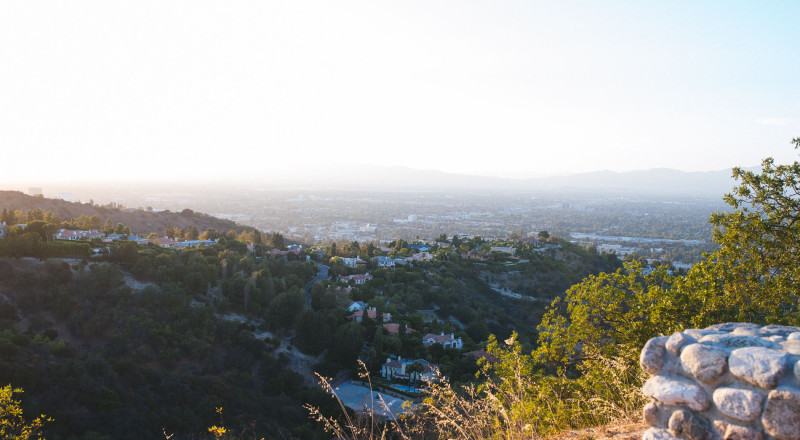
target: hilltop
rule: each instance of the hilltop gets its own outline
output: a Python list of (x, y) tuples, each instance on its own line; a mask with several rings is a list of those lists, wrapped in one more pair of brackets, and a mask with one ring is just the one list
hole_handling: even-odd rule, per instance
[(177, 212), (165, 211), (157, 212), (138, 209), (130, 209), (109, 205), (99, 205), (91, 203), (78, 203), (55, 199), (30, 196), (18, 191), (0, 191), (0, 209), (13, 209), (26, 211), (37, 208), (59, 214), (62, 220), (66, 220), (84, 215), (89, 217), (97, 215), (103, 220), (110, 218), (113, 224), (122, 223), (130, 227), (132, 232), (136, 234), (146, 234), (152, 232), (162, 234), (167, 226), (171, 226), (182, 229), (194, 225), (201, 231), (212, 229), (219, 231), (226, 231), (231, 229), (241, 232), (245, 227), (229, 220), (220, 219), (212, 216), (187, 209)]

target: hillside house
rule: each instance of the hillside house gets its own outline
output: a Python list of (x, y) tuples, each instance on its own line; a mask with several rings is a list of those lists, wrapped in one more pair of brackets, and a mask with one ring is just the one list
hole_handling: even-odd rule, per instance
[(381, 376), (389, 380), (407, 380), (412, 383), (421, 381), (430, 382), (436, 381), (439, 376), (439, 366), (424, 359), (403, 360), (399, 357), (396, 359), (388, 358), (381, 368)]
[(394, 268), (395, 266), (395, 259), (392, 258), (387, 256), (378, 256), (371, 259), (375, 262), (378, 267), (385, 268)]
[[(372, 320), (377, 320), (377, 311), (375, 307), (370, 307), (365, 310), (359, 310), (348, 316), (348, 318), (352, 319), (356, 322), (362, 322), (366, 312), (366, 317)], [(383, 322), (387, 322), (391, 321), (391, 313), (382, 313), (382, 318)]]
[(177, 248), (179, 242), (175, 240), (168, 237), (160, 237), (158, 238), (149, 239), (149, 243), (162, 247), (167, 248)]
[(341, 258), (341, 260), (345, 266), (350, 268), (354, 268), (358, 265), (362, 265), (367, 263), (363, 260), (359, 258)]
[(430, 334), (425, 335), (422, 340), (424, 346), (429, 347), (434, 344), (440, 344), (446, 349), (451, 348), (459, 350), (463, 348), (463, 342), (461, 338), (455, 338), (453, 333), (446, 335), (442, 332), (440, 335)]
[(60, 229), (57, 233), (55, 238), (57, 239), (74, 241), (84, 239), (84, 238), (88, 239), (96, 237), (101, 237), (105, 234), (99, 232), (95, 230), (88, 231), (78, 230)]
[(348, 307), (348, 311), (353, 312), (360, 311), (362, 310), (366, 307), (366, 303), (362, 301), (355, 301), (351, 303), (352, 304)]
[[(399, 335), (400, 331), (400, 324), (394, 323), (385, 323), (387, 324), (383, 324), (383, 327), (391, 334), (395, 335)], [(406, 327), (405, 332), (406, 334), (410, 334), (417, 330), (415, 330), (409, 327)]]
[(497, 247), (491, 247), (490, 251), (494, 252), (498, 252), (507, 254), (511, 256), (515, 256), (516, 249), (512, 247), (504, 246), (499, 246)]
[(346, 276), (341, 275), (337, 276), (337, 282), (343, 282), (347, 283), (352, 282), (358, 285), (363, 285), (367, 281), (373, 279), (373, 276), (368, 273), (364, 274), (358, 274)]

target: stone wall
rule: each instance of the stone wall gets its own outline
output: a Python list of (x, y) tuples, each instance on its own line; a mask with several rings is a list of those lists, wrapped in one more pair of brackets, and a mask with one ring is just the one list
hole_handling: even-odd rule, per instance
[(648, 341), (642, 351), (640, 361), (641, 368), (651, 375), (643, 387), (643, 393), (653, 400), (644, 407), (644, 420), (650, 427), (643, 436), (643, 440), (670, 440), (677, 439), (700, 440), (781, 440), (800, 439), (800, 328), (774, 325), (761, 326), (747, 323), (724, 323), (701, 329), (690, 329), (667, 336), (654, 338)]

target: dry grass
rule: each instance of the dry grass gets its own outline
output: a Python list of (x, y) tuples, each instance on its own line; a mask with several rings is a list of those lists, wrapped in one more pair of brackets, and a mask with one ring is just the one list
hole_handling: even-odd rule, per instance
[[(631, 421), (638, 418), (646, 399), (640, 392), (641, 374), (638, 369), (621, 360), (599, 358), (587, 367), (586, 374), (577, 380), (534, 372), (531, 357), (522, 355), (512, 338), (511, 347), (493, 347), (499, 360), (495, 365), (486, 366), (484, 380), (479, 386), (454, 387), (445, 380), (428, 385), (429, 395), (414, 413), (382, 421), (369, 416), (369, 411), (351, 417), (341, 403), (343, 416), (339, 419), (326, 418), (313, 408), (308, 408), (312, 414), (335, 438), (351, 440), (362, 439), (453, 439), (478, 440), (601, 439), (627, 440), (641, 435), (642, 425)], [(322, 382), (328, 392), (336, 395), (327, 382)]]

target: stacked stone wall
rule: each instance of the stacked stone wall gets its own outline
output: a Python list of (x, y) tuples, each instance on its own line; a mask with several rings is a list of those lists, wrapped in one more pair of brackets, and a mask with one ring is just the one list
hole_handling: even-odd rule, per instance
[(643, 393), (652, 399), (644, 408), (644, 420), (650, 427), (643, 436), (643, 440), (673, 440), (677, 439), (700, 440), (800, 440), (800, 328), (774, 325), (763, 326), (747, 323), (724, 323), (701, 329), (690, 329), (667, 336), (654, 338), (648, 341), (641, 353), (640, 367), (651, 376), (643, 386)]

